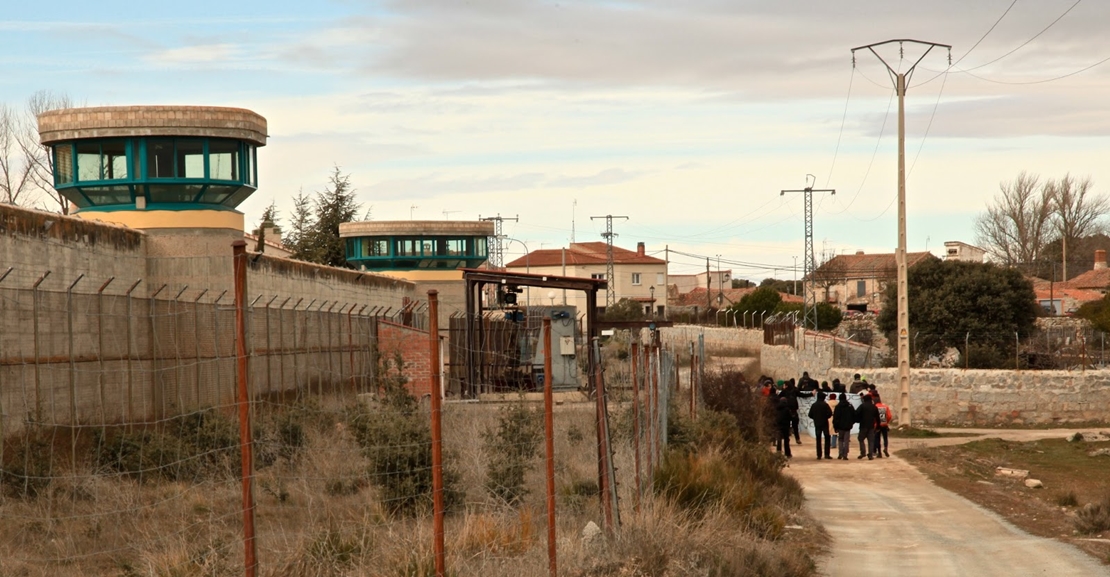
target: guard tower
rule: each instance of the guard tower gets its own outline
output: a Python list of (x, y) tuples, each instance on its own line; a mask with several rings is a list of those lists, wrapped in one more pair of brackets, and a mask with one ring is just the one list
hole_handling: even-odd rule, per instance
[(75, 206), (75, 216), (116, 223), (137, 229), (218, 229), (243, 232), (243, 214), (235, 209), (258, 188), (256, 150), (267, 143), (267, 120), (246, 109), (196, 106), (127, 106), (62, 109), (44, 112), (37, 117), (41, 143), (49, 148), (54, 168), (54, 187)]

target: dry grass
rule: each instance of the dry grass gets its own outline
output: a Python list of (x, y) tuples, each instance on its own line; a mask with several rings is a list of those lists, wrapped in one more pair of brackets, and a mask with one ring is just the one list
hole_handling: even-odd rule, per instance
[[(0, 576), (59, 577), (94, 575), (190, 577), (242, 574), (243, 555), (239, 482), (232, 478), (210, 478), (191, 484), (161, 480), (141, 482), (110, 471), (87, 468), (74, 473), (56, 468), (54, 480), (38, 498), (0, 497)], [(257, 549), (263, 575), (297, 577), (349, 575), (391, 577), (432, 575), (430, 518), (392, 518), (379, 501), (362, 452), (346, 424), (344, 400), (333, 398), (302, 409), (305, 425), (303, 450), (257, 471), (255, 482)], [(623, 527), (619, 536), (587, 546), (580, 533), (588, 521), (600, 522), (597, 498), (586, 494), (597, 479), (593, 405), (566, 405), (555, 408), (559, 573), (584, 576), (633, 575), (811, 575), (813, 566), (806, 554), (779, 542), (783, 523), (798, 513), (793, 506), (768, 505), (751, 518), (765, 518), (766, 527), (748, 527), (725, 506), (706, 506), (695, 514), (662, 498), (646, 498), (640, 512), (633, 512), (633, 456), (629, 440), (623, 439), (615, 449)], [(484, 454), (482, 435), (497, 424), (498, 406), (450, 403), (444, 411), (445, 451), (451, 456), (466, 494), (463, 511), (446, 519), (447, 562), (452, 575), (512, 576), (545, 574), (547, 565), (542, 458), (525, 477), (530, 490), (519, 506), (511, 507), (486, 491), (488, 455)], [(272, 407), (260, 406), (261, 419)]]

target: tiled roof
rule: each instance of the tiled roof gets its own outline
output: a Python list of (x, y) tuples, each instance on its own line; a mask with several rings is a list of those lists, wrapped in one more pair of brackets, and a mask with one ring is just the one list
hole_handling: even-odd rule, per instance
[[(883, 254), (846, 254), (837, 256), (818, 267), (814, 274), (820, 279), (824, 274), (833, 277), (851, 279), (874, 278), (893, 278), (897, 273), (895, 254), (891, 253)], [(911, 267), (928, 258), (937, 258), (929, 252), (918, 252), (916, 253), (907, 253), (907, 266)]]
[(1081, 303), (1096, 301), (1103, 298), (1103, 294), (1094, 290), (1087, 290), (1072, 288), (1066, 288), (1061, 286), (1062, 283), (1058, 283), (1051, 289), (1046, 288), (1035, 290), (1037, 300), (1060, 299), (1071, 299)]
[(1106, 290), (1110, 285), (1110, 268), (1104, 268), (1091, 270), (1079, 275), (1064, 283), (1057, 283), (1057, 285), (1062, 284), (1070, 288), (1085, 289)]
[[(565, 251), (565, 261), (567, 265), (607, 264), (607, 244), (603, 242), (588, 242), (586, 243), (572, 243)], [(517, 268), (549, 266), (561, 266), (564, 257), (563, 249), (540, 249), (518, 258), (506, 264), (506, 268)], [(655, 257), (644, 255), (640, 255), (635, 251), (628, 250), (617, 246), (613, 246), (613, 264), (639, 264), (664, 265), (665, 261)]]

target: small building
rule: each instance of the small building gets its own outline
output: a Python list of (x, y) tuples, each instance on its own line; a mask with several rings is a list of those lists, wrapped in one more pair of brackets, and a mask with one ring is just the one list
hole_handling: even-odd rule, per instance
[(951, 260), (971, 262), (984, 262), (987, 250), (959, 241), (947, 241), (944, 243), (945, 249), (944, 260)]
[(703, 289), (709, 288), (712, 292), (732, 288), (732, 270), (709, 270), (711, 271), (694, 274), (669, 274), (668, 283), (675, 288), (678, 294), (684, 294), (698, 288)]
[(1105, 295), (1110, 287), (1110, 269), (1107, 265), (1107, 259), (1106, 250), (1094, 250), (1094, 268), (1071, 279), (1065, 282), (1060, 283), (1056, 283), (1057, 286), (1072, 289), (1077, 289), (1087, 291), (1092, 291), (1100, 295)]
[[(533, 251), (504, 265), (510, 271), (608, 280), (608, 291), (612, 291), (614, 303), (623, 299), (630, 299), (642, 304), (646, 313), (654, 312), (658, 317), (666, 317), (667, 264), (665, 260), (647, 255), (644, 243), (638, 243), (635, 251), (612, 246), (614, 278), (607, 279), (608, 245), (602, 241), (601, 242), (572, 243), (566, 248)], [(547, 291), (543, 293), (535, 290), (525, 294), (527, 304), (542, 305), (564, 304), (574, 306), (580, 311), (585, 310), (585, 298), (582, 294)], [(608, 293), (598, 294), (599, 309), (604, 312), (603, 303), (608, 302)]]
[[(844, 310), (856, 310), (862, 312), (879, 312), (882, 307), (882, 294), (888, 284), (895, 282), (897, 275), (896, 259), (894, 253), (876, 254), (865, 254), (862, 250), (850, 255), (837, 255), (820, 266), (812, 273), (817, 297)], [(911, 267), (927, 259), (936, 259), (930, 252), (906, 253), (907, 266)]]

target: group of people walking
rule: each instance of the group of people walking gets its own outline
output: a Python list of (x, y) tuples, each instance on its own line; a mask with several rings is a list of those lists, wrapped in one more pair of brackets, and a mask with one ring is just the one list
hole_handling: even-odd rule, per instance
[[(775, 437), (775, 450), (792, 459), (789, 437), (793, 436), (796, 444), (801, 444), (800, 431), (799, 398), (815, 398), (806, 415), (813, 421), (816, 438), (816, 459), (832, 459), (832, 449), (837, 449), (837, 460), (849, 460), (852, 429), (858, 425), (859, 460), (889, 457), (889, 426), (893, 416), (890, 408), (883, 403), (875, 385), (867, 383), (859, 374), (854, 375), (850, 388), (843, 385), (838, 379), (820, 384), (809, 376), (808, 372), (804, 372), (797, 382), (793, 379), (775, 382), (764, 375), (760, 380), (762, 395), (767, 398), (774, 411)], [(860, 399), (859, 407), (854, 406), (847, 395), (858, 395)]]

